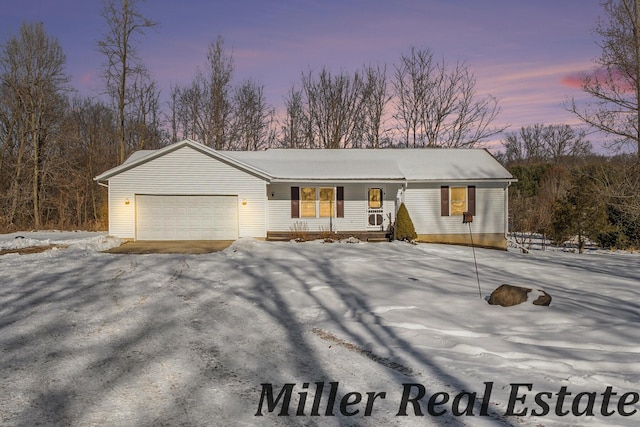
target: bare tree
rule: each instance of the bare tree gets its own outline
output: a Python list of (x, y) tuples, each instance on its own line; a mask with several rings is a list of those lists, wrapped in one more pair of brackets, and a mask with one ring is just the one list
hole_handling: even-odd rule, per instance
[(586, 138), (586, 132), (582, 129), (577, 130), (569, 125), (566, 124), (562, 125), (547, 125), (544, 130), (543, 139), (545, 146), (545, 153), (547, 158), (554, 163), (558, 163), (566, 158), (583, 158), (590, 154), (592, 149), (592, 145)]
[(69, 204), (74, 207), (76, 225), (96, 226), (105, 225), (101, 222), (106, 220), (105, 212), (107, 203), (106, 193), (100, 190), (92, 179), (101, 172), (117, 165), (117, 147), (113, 143), (118, 134), (114, 112), (101, 102), (88, 99), (74, 98), (67, 118), (68, 128), (66, 135), (66, 144), (69, 148), (65, 156), (72, 166), (66, 172), (66, 176), (72, 176), (76, 177), (66, 192), (65, 196), (70, 197)]
[(503, 142), (506, 150), (506, 161), (509, 163), (529, 161), (541, 161), (544, 157), (544, 151), (542, 137), (544, 126), (541, 124), (536, 124), (532, 126), (521, 127), (519, 131), (507, 133)]
[(386, 66), (369, 66), (364, 68), (365, 82), (365, 88), (363, 108), (362, 131), (364, 140), (369, 148), (380, 148), (385, 145), (385, 139), (384, 118), (386, 106), (390, 100), (387, 87)]
[(207, 56), (209, 68), (208, 95), (209, 95), (207, 108), (208, 116), (208, 124), (211, 128), (212, 134), (212, 147), (218, 150), (227, 148), (230, 143), (228, 134), (232, 112), (232, 107), (230, 99), (232, 87), (233, 63), (232, 55), (225, 52), (223, 38), (219, 36), (216, 41), (210, 44), (209, 51)]
[(225, 51), (223, 37), (218, 37), (215, 42), (210, 43), (208, 50), (206, 73), (199, 69), (190, 85), (183, 87), (177, 86), (172, 89), (171, 99), (172, 99), (171, 111), (174, 139), (180, 135), (184, 138), (192, 138), (217, 150), (229, 149), (232, 145), (233, 93), (232, 79), (233, 75), (233, 56)]
[(360, 73), (357, 72), (352, 76), (344, 72), (334, 75), (324, 67), (316, 79), (311, 71), (302, 75), (303, 94), (307, 101), (307, 113), (319, 146), (323, 148), (348, 148), (360, 143), (358, 128), (363, 117), (363, 108), (365, 101), (365, 83)]
[(607, 20), (599, 20), (595, 31), (602, 39), (599, 44), (602, 51), (600, 56), (596, 61), (596, 69), (593, 73), (585, 77), (582, 85), (583, 91), (593, 99), (583, 105), (573, 98), (566, 108), (588, 125), (615, 137), (615, 145), (620, 146), (632, 143), (640, 160), (640, 0), (603, 0), (603, 5)]
[(351, 74), (344, 72), (334, 74), (324, 67), (316, 76), (311, 70), (302, 76), (302, 90), (292, 87), (285, 98), (286, 116), (282, 123), (280, 145), (285, 147), (306, 148), (359, 148), (363, 147), (378, 148), (388, 143), (383, 126), (385, 108), (390, 98), (387, 93), (386, 67), (382, 66), (369, 66)]
[(252, 80), (248, 80), (236, 88), (234, 98), (234, 120), (232, 133), (233, 137), (233, 142), (229, 148), (240, 150), (257, 150), (269, 147), (273, 145), (275, 139), (274, 122), (275, 111), (272, 107), (268, 105), (264, 96), (264, 88)]
[(127, 151), (132, 151), (146, 149), (153, 149), (163, 145), (163, 136), (162, 125), (160, 122), (160, 103), (159, 101), (160, 93), (155, 82), (145, 76), (138, 75), (133, 81), (127, 92), (128, 103), (125, 110), (127, 138), (128, 143)]
[(591, 153), (591, 143), (586, 140), (586, 134), (584, 130), (577, 130), (569, 125), (550, 125), (536, 124), (531, 126), (521, 127), (519, 131), (506, 134), (504, 142), (506, 161), (510, 163), (515, 162), (543, 162), (550, 161), (556, 163), (568, 158), (584, 157)]
[(27, 140), (24, 136), (26, 132), (25, 116), (22, 111), (18, 94), (4, 79), (13, 76), (12, 68), (4, 51), (1, 60), (3, 73), (0, 88), (0, 201), (3, 213), (0, 217), (0, 226), (8, 228), (14, 227), (20, 197), (25, 192), (20, 192), (25, 166), (25, 159), (27, 147)]
[(181, 134), (181, 138), (189, 138), (197, 140), (206, 145), (211, 145), (213, 137), (210, 131), (208, 109), (208, 86), (202, 74), (198, 73), (190, 86), (181, 88), (176, 86), (173, 90), (177, 101), (173, 107), (175, 116), (176, 135)]
[(169, 120), (169, 124), (171, 129), (170, 140), (171, 143), (174, 143), (178, 141), (179, 126), (178, 119), (179, 115), (178, 110), (179, 106), (180, 90), (179, 86), (172, 85), (170, 89), (170, 97), (168, 103), (169, 113), (168, 111)]
[[(41, 224), (41, 188), (42, 166), (45, 160), (41, 153), (45, 144), (53, 139), (62, 114), (65, 103), (62, 93), (67, 89), (68, 77), (64, 71), (66, 58), (57, 40), (46, 34), (42, 23), (30, 24), (21, 25), (19, 37), (11, 37), (0, 55), (0, 79), (3, 89), (3, 94), (9, 101), (9, 105), (12, 110), (4, 112), (14, 117), (7, 121), (12, 138), (17, 138), (18, 152), (16, 168), (16, 174), (13, 178), (11, 192), (13, 196), (8, 222), (13, 222), (18, 202), (17, 188), (23, 186), (22, 179), (24, 155), (30, 150), (32, 161), (31, 197), (34, 227), (39, 228)], [(19, 128), (18, 134), (13, 132)]]
[(148, 77), (148, 72), (139, 57), (136, 48), (136, 37), (144, 34), (145, 30), (155, 27), (157, 23), (143, 16), (138, 8), (139, 0), (105, 0), (101, 15), (106, 21), (108, 28), (102, 39), (98, 43), (98, 51), (106, 57), (107, 61), (103, 74), (107, 92), (112, 98), (117, 106), (119, 133), (119, 162), (124, 162), (126, 155), (126, 107), (131, 101), (129, 97), (131, 84), (140, 76)]
[(395, 79), (393, 83), (395, 91), (395, 100), (396, 112), (394, 116), (399, 123), (404, 135), (404, 146), (413, 148), (424, 145), (420, 124), (430, 82), (428, 78), (434, 69), (433, 58), (433, 53), (427, 49), (419, 50), (412, 46), (410, 55), (402, 55), (400, 62), (395, 68)]
[(313, 137), (310, 128), (309, 120), (304, 103), (302, 91), (296, 90), (293, 86), (289, 91), (285, 100), (286, 115), (281, 126), (281, 138), (280, 145), (286, 148), (311, 148), (313, 145)]
[(417, 146), (471, 147), (503, 131), (505, 127), (495, 126), (494, 123), (500, 111), (497, 98), (491, 96), (479, 97), (476, 92), (476, 80), (465, 63), (457, 63), (451, 68), (443, 61), (437, 63), (431, 50), (412, 47), (409, 55), (402, 55), (400, 62), (396, 67), (394, 84), (396, 105), (395, 117), (404, 133), (404, 146)]

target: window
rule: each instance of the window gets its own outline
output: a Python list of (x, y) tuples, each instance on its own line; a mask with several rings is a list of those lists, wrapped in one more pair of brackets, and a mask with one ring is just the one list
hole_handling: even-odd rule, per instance
[(476, 215), (476, 186), (460, 187), (455, 187), (441, 186), (441, 216), (454, 216), (461, 215), (465, 212), (469, 212), (473, 215)]
[(335, 217), (334, 210), (335, 204), (334, 191), (335, 190), (332, 186), (331, 188), (319, 188), (319, 217)]
[(344, 187), (339, 186), (337, 187), (291, 187), (291, 218), (339, 217), (340, 218), (344, 217)]
[(453, 216), (458, 215), (462, 215), (467, 209), (467, 187), (451, 187), (450, 190), (450, 215)]
[(316, 191), (315, 187), (302, 187), (300, 190), (300, 217), (316, 217)]
[(368, 208), (371, 209), (381, 209), (382, 207), (382, 189), (378, 188), (370, 188), (368, 191)]

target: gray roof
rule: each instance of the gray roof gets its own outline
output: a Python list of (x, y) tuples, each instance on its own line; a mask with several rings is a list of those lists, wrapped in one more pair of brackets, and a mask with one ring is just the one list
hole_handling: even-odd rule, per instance
[(136, 161), (145, 157), (153, 153), (157, 152), (157, 150), (139, 150), (134, 152), (124, 161), (123, 165), (124, 165), (136, 162)]
[(264, 151), (244, 152), (224, 150), (223, 154), (262, 171), (277, 180), (364, 180), (368, 179), (387, 180), (430, 181), (459, 180), (510, 180), (514, 178), (488, 151), (481, 149), (316, 149), (271, 149)]
[(142, 150), (134, 153), (121, 165), (103, 173), (94, 179), (101, 181), (144, 163), (186, 146), (218, 159), (223, 160), (241, 169), (270, 181), (304, 181), (323, 180), (339, 181), (343, 180), (430, 181), (468, 181), (487, 180), (514, 181), (513, 176), (487, 151), (483, 149), (293, 149), (271, 149), (264, 151), (217, 151), (192, 140), (185, 140), (157, 150)]

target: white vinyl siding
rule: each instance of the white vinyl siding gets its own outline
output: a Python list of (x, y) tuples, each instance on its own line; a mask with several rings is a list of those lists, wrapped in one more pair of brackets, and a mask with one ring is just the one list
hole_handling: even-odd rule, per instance
[[(462, 215), (448, 216), (441, 216), (441, 185), (447, 185), (451, 187), (467, 187), (466, 183), (453, 182), (441, 184), (432, 184), (410, 183), (404, 195), (405, 204), (418, 234), (455, 234), (468, 233), (468, 225), (462, 223)], [(472, 183), (476, 188), (476, 214), (473, 218), (472, 228), (475, 233), (503, 233), (505, 229), (505, 197), (506, 185), (502, 183)]]
[(236, 196), (238, 217), (238, 237), (266, 237), (266, 184), (264, 180), (192, 148), (185, 146), (123, 172), (109, 179), (109, 233), (122, 238), (135, 238), (136, 210), (135, 202), (136, 194), (153, 195), (197, 195)]
[(309, 231), (314, 232), (329, 230), (330, 218), (326, 217), (304, 218), (291, 218), (291, 186), (299, 187), (332, 188), (342, 186), (344, 190), (344, 218), (332, 217), (331, 222), (334, 231), (367, 231), (368, 188), (381, 188), (383, 192), (383, 205), (385, 224), (388, 224), (387, 214), (391, 214), (391, 218), (395, 218), (397, 190), (402, 186), (398, 184), (386, 184), (376, 183), (372, 184), (360, 183), (324, 183), (301, 182), (299, 183), (277, 183), (267, 185), (268, 207), (268, 217), (269, 231), (278, 232), (290, 231), (292, 226), (297, 222), (306, 223)]

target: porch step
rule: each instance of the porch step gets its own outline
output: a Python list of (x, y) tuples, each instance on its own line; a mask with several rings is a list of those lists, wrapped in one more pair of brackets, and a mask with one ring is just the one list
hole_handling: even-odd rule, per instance
[(302, 238), (304, 240), (312, 240), (321, 239), (329, 237), (338, 240), (354, 237), (361, 241), (372, 242), (387, 242), (391, 240), (391, 236), (390, 232), (382, 231), (369, 232), (357, 231), (340, 231), (335, 233), (317, 232), (307, 232), (303, 233), (290, 231), (291, 232), (267, 232), (267, 241), (287, 241), (298, 238)]

